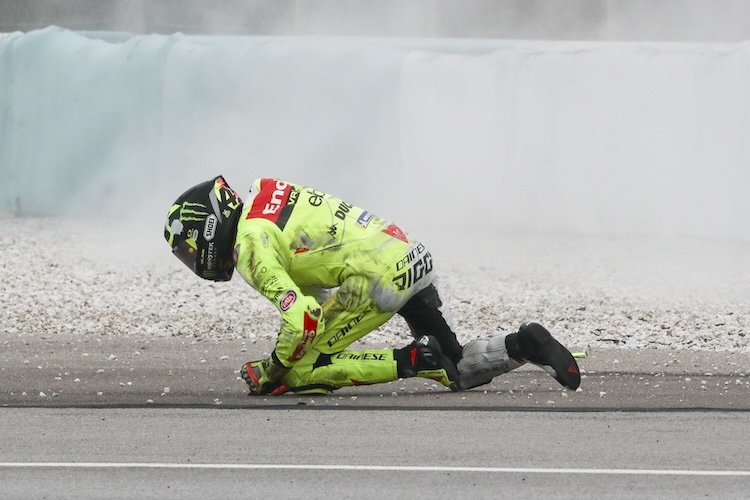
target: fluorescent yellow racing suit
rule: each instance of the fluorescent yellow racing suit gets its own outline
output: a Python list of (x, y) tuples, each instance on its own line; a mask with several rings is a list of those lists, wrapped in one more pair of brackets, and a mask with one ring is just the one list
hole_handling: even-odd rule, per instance
[(297, 392), (323, 392), (346, 386), (386, 382), (398, 379), (392, 349), (347, 350), (348, 346), (387, 321), (416, 294), (432, 284), (434, 277), (432, 257), (423, 244), (413, 239), (395, 224), (328, 194), (303, 186), (268, 178), (255, 180), (237, 228), (234, 257), (237, 270), (249, 284), (272, 302), (281, 314), (282, 324), (272, 358), (274, 362), (290, 369), (282, 381), (286, 387)]

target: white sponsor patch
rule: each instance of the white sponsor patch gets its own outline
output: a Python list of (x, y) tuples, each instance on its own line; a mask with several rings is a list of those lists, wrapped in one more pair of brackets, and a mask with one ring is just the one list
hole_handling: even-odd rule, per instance
[(207, 241), (211, 241), (215, 235), (218, 223), (218, 220), (215, 214), (210, 214), (206, 219), (203, 236)]
[(179, 220), (178, 219), (174, 219), (171, 223), (170, 229), (172, 234), (174, 235), (178, 235), (182, 234), (184, 227), (183, 223)]

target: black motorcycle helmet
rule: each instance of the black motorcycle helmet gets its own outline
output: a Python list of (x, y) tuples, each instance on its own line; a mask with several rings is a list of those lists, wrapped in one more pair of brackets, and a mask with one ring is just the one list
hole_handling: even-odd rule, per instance
[(228, 185), (222, 175), (211, 180), (201, 183), (182, 194), (174, 203), (168, 213), (164, 235), (174, 254), (198, 276), (211, 281), (227, 281), (231, 279), (234, 270), (233, 249), (237, 225), (243, 207), (241, 199)]

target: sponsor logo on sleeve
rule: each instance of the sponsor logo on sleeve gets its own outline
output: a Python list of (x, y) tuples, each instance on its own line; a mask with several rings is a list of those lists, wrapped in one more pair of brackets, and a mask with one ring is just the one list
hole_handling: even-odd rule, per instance
[(297, 296), (293, 290), (289, 290), (283, 297), (280, 302), (280, 308), (282, 311), (286, 311), (295, 303)]

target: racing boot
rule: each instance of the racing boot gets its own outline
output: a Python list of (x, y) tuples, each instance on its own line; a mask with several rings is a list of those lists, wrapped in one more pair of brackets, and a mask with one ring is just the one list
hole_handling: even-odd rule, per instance
[(569, 389), (574, 390), (580, 386), (580, 374), (576, 360), (568, 350), (554, 338), (546, 328), (539, 324), (534, 322), (521, 324), (517, 333), (508, 335), (505, 340), (509, 356), (519, 362), (529, 362), (543, 369), (553, 377), (562, 385)]
[(424, 336), (405, 348), (394, 350), (394, 358), (396, 359), (397, 373), (400, 378), (418, 377), (436, 380), (453, 391), (461, 390), (458, 372), (455, 365), (444, 355), (436, 338), (431, 336)]
[[(464, 345), (462, 351), (462, 357), (457, 365), (462, 389), (466, 390), (489, 383), (497, 376), (507, 373), (525, 364), (525, 362), (516, 360), (510, 357), (506, 343), (507, 334), (500, 334), (488, 339), (474, 339)], [(515, 343), (515, 333), (513, 338)]]

